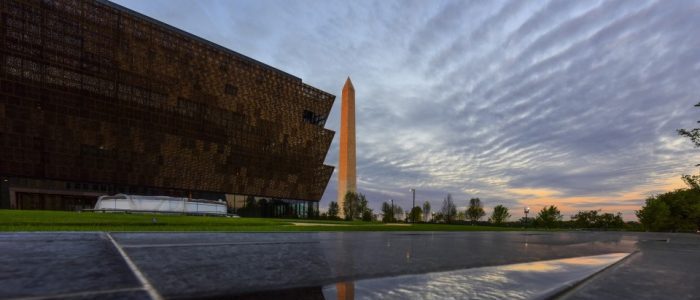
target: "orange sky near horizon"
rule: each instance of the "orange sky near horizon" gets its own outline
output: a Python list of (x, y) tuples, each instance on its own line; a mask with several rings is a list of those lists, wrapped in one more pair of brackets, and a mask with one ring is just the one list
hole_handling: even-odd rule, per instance
[[(530, 212), (529, 216), (535, 216), (544, 206), (554, 205), (561, 211), (564, 216), (564, 220), (568, 220), (571, 215), (583, 210), (596, 210), (600, 209), (604, 213), (614, 213), (621, 212), (625, 221), (637, 221), (634, 211), (639, 210), (644, 203), (644, 200), (651, 196), (653, 191), (672, 191), (686, 186), (679, 175), (665, 179), (661, 181), (642, 186), (621, 194), (608, 197), (570, 197), (560, 196), (564, 194), (554, 189), (540, 188), (508, 189), (508, 192), (518, 195), (524, 196), (520, 201), (521, 205), (530, 207)], [(610, 202), (626, 202), (629, 204), (615, 205), (601, 204)], [(595, 206), (597, 203), (601, 203), (600, 207)], [(522, 210), (516, 213), (522, 214)]]

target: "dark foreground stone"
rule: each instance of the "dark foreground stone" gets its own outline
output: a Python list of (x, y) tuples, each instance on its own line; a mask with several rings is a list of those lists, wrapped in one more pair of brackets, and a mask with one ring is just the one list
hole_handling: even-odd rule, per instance
[(141, 285), (135, 277), (111, 242), (104, 233), (75, 233), (50, 232), (46, 233), (0, 233), (0, 299), (60, 295), (67, 297), (72, 294), (87, 292), (118, 291), (132, 289), (140, 289)]
[[(620, 252), (637, 252), (620, 263), (592, 277), (560, 296), (577, 299), (629, 298), (670, 299), (691, 299), (700, 297), (700, 236), (692, 234), (660, 234), (601, 232), (428, 232), (341, 232), (337, 233), (110, 233), (114, 239), (157, 292), (150, 295), (174, 298), (234, 297), (241, 299), (323, 299), (322, 286), (362, 279), (453, 270)], [(148, 293), (105, 233), (2, 233), (0, 240), (0, 298), (42, 297), (95, 298), (150, 298)]]

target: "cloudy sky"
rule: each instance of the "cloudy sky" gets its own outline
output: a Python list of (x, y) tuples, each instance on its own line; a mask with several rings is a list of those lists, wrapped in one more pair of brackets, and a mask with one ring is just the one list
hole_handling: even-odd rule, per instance
[[(556, 204), (567, 216), (583, 209), (601, 209), (606, 212), (621, 212), (630, 220), (648, 195), (684, 186), (678, 176), (698, 170), (692, 166), (700, 162), (697, 149), (675, 133), (675, 129), (693, 127), (700, 111), (692, 106), (700, 100), (700, 1), (562, 1), (393, 1), (257, 0), (247, 1), (119, 0), (120, 4), (300, 77), (307, 83), (338, 96), (326, 127), (338, 131), (341, 91), (345, 78), (350, 75), (356, 88), (358, 189), (367, 195), (374, 209), (390, 199), (407, 209), (411, 207), (410, 187), (417, 190), (417, 202), (430, 201), (437, 210), (446, 194), (451, 192), (459, 207), (466, 207), (469, 197), (480, 197), (488, 210), (499, 203), (511, 208), (514, 217), (521, 217), (524, 205), (538, 211), (544, 205)], [(320, 204), (323, 208), (336, 198), (336, 181), (333, 177)], [(328, 165), (338, 165), (338, 134), (325, 161)]]

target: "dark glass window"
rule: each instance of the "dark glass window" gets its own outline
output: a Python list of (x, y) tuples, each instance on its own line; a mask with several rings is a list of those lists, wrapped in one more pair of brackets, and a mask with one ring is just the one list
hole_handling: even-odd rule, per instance
[(305, 122), (312, 123), (314, 115), (314, 113), (310, 111), (306, 110), (304, 110), (303, 115), (303, 119)]
[(317, 115), (313, 112), (308, 110), (304, 110), (303, 115), (303, 121), (312, 124), (316, 125), (323, 126), (325, 125), (326, 117), (319, 115)]

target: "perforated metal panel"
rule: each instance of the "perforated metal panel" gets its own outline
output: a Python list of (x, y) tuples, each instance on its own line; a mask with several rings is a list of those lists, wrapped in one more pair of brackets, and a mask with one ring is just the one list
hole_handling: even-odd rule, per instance
[(0, 174), (25, 177), (111, 183), (293, 199), (320, 200), (334, 168), (323, 164), (334, 133), (323, 126), (336, 96), (304, 84), (301, 79), (113, 4), (100, 1), (34, 1), (0, 0), (1, 19), (0, 44)]

